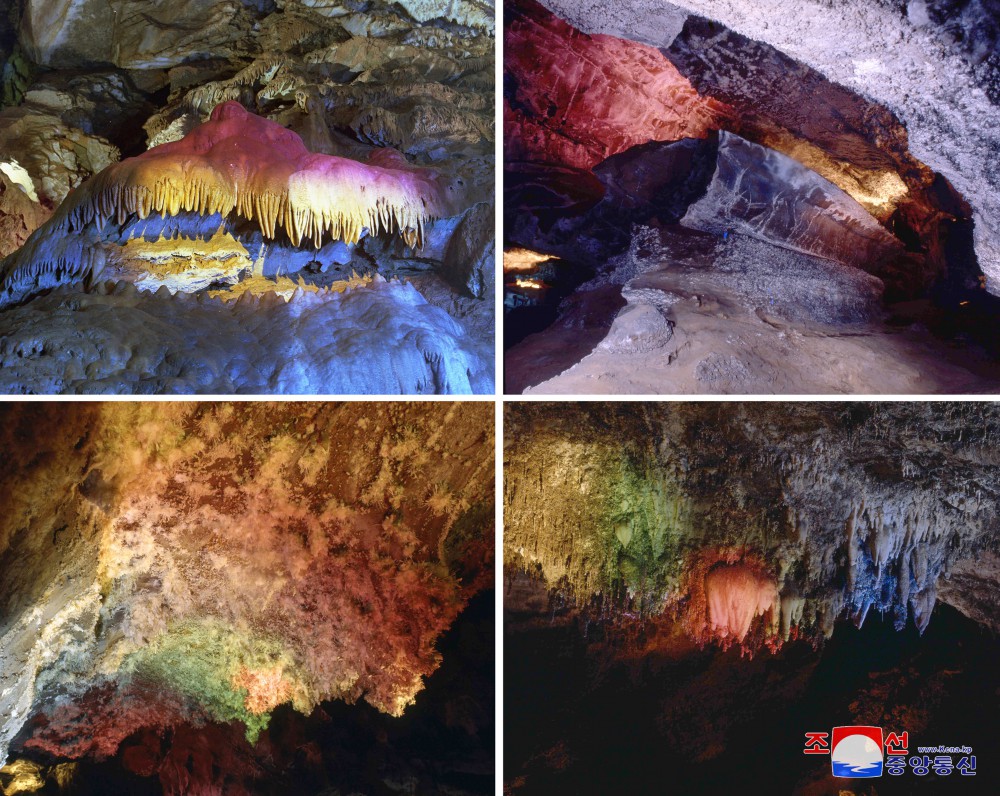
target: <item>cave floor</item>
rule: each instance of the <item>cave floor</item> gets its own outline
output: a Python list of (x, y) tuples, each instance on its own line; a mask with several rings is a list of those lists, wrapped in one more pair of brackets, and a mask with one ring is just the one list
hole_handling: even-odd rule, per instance
[[(803, 640), (786, 643), (777, 653), (761, 652), (748, 658), (735, 648), (696, 647), (668, 622), (645, 631), (647, 649), (638, 649), (597, 622), (587, 625), (558, 618), (528, 626), (522, 617), (506, 615), (505, 674), (506, 705), (504, 775), (507, 794), (642, 794), (679, 793), (783, 793), (810, 796), (934, 793), (992, 793), (995, 789), (982, 770), (995, 749), (997, 674), (989, 663), (997, 653), (997, 639), (948, 606), (939, 606), (923, 636), (911, 625), (902, 632), (893, 631), (891, 617), (870, 616), (860, 631), (848, 622), (839, 622), (831, 639), (818, 649)], [(889, 776), (852, 783), (831, 776), (829, 756), (803, 755), (804, 732), (863, 723), (909, 734), (910, 755), (923, 743), (970, 746), (978, 758), (978, 775)]]
[(1000, 364), (962, 335), (949, 340), (933, 333), (926, 318), (906, 307), (911, 316), (905, 323), (890, 323), (891, 309), (853, 294), (850, 278), (830, 285), (818, 275), (785, 274), (757, 263), (723, 271), (715, 266), (732, 242), (703, 240), (642, 257), (624, 255), (616, 265), (563, 301), (558, 319), (547, 329), (529, 336), (505, 353), (506, 393), (549, 394), (989, 394), (1000, 392)]

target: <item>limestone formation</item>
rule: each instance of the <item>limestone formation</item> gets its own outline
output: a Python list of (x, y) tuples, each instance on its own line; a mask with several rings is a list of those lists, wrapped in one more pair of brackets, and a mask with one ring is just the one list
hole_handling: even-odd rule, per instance
[(732, 230), (801, 252), (839, 261), (855, 267), (876, 270), (885, 260), (902, 252), (902, 245), (846, 193), (792, 159), (723, 131), (720, 136), (716, 168), (705, 195), (689, 206), (680, 223), (688, 227), (718, 234)]
[[(523, 301), (515, 280), (505, 290), (509, 380), (542, 392), (626, 393), (775, 392), (996, 392), (998, 381), (993, 253), (991, 152), (998, 67), (991, 49), (998, 37), (991, 11), (981, 4), (930, 2), (908, 15), (899, 4), (815, 2), (796, 10), (779, 0), (752, 6), (737, 0), (671, 3), (636, 0), (611, 9), (592, 2), (510, 0), (505, 43), (505, 247), (558, 256), (565, 263), (538, 299)], [(882, 283), (816, 262), (816, 257), (868, 272)], [(800, 259), (746, 243), (746, 237), (804, 255)], [(670, 244), (644, 245), (650, 235)]]
[[(492, 405), (477, 403), (215, 404), (140, 403), (6, 405), (2, 410), (4, 519), (0, 527), (0, 764), (24, 752), (89, 763), (112, 757), (128, 737), (150, 732), (183, 749), (186, 732), (240, 793), (280, 755), (282, 726), (269, 737), (267, 728), (278, 706), (308, 714), (334, 701), (364, 701), (390, 716), (404, 715), (442, 660), (436, 643), (462, 610), (492, 579), (494, 450)], [(145, 777), (157, 772), (165, 792), (178, 794), (213, 788), (213, 767), (169, 762), (158, 747), (149, 757), (122, 761)], [(248, 740), (226, 739), (231, 721)]]
[[(490, 390), (493, 327), (489, 263), (495, 248), (484, 229), (493, 212), (494, 34), (491, 2), (298, 2), (193, 0), (166, 5), (137, 0), (109, 3), (27, 0), (10, 11), (17, 27), (0, 40), (4, 54), (18, 36), (16, 81), (5, 83), (0, 135), (6, 160), (23, 166), (50, 223), (25, 241), (36, 222), (17, 209), (7, 215), (0, 307), (31, 318), (32, 342), (22, 334), (0, 340), (13, 350), (43, 342), (56, 357), (17, 370), (26, 381), (8, 386), (13, 391), (117, 389), (105, 378), (117, 372), (134, 388), (144, 381), (161, 389), (202, 388), (283, 390), (340, 391), (347, 382), (321, 359), (359, 373), (369, 355), (399, 372), (375, 368), (371, 378), (353, 381), (380, 390)], [(46, 320), (38, 310), (71, 294), (96, 307), (111, 304), (107, 283), (130, 282), (143, 292), (200, 295), (200, 303), (142, 294), (134, 301), (172, 318), (157, 355), (141, 321), (143, 309), (102, 312), (59, 311)], [(211, 349), (192, 382), (164, 363), (190, 331), (212, 337), (209, 305), (229, 307), (216, 315), (219, 336), (264, 368), (224, 376), (219, 362), (238, 355)], [(290, 349), (269, 344), (267, 334), (246, 329), (252, 312), (230, 307), (242, 297), (256, 306), (262, 300), (301, 333), (322, 315), (328, 324), (312, 341), (290, 341), (305, 357), (300, 375), (274, 381)], [(139, 330), (133, 344), (152, 353), (123, 368), (105, 343), (126, 328)], [(85, 348), (92, 372), (81, 377), (68, 350), (55, 352), (55, 340)], [(385, 287), (385, 280), (410, 280), (410, 286)], [(62, 379), (51, 366), (57, 361), (67, 368)], [(62, 298), (42, 295), (63, 286)], [(17, 330), (13, 315), (0, 323)], [(186, 307), (198, 317), (182, 319)]]
[(14, 182), (8, 175), (7, 164), (0, 163), (0, 257), (5, 256), (18, 248), (27, 240), (28, 236), (48, 218), (49, 212), (38, 203), (24, 188), (24, 181), (34, 194), (30, 177), (22, 170), (9, 169), (19, 180)]
[[(976, 752), (990, 748), (1000, 729), (993, 694), (1000, 682), (996, 671), (1000, 526), (997, 508), (999, 410), (992, 402), (523, 402), (505, 404), (504, 563), (505, 738), (505, 791), (521, 796), (560, 792), (596, 796), (616, 789), (635, 794), (776, 792), (802, 796), (864, 792), (830, 761), (837, 741), (817, 753), (834, 728), (882, 728), (889, 748), (873, 750), (885, 776), (869, 780), (879, 792), (921, 775), (898, 767), (907, 746), (907, 764), (920, 765), (920, 747), (951, 753), (952, 775), (971, 770)], [(967, 732), (970, 742), (944, 750), (933, 746), (939, 736)]]
[(894, 617), (897, 629), (913, 622), (922, 632), (931, 620), (940, 589), (957, 608), (980, 620), (995, 588), (996, 567), (979, 570), (982, 580), (968, 576), (974, 561), (996, 549), (999, 518), (991, 496), (996, 486), (991, 441), (1000, 428), (996, 411), (987, 404), (589, 404), (576, 406), (528, 403), (507, 407), (504, 560), (510, 572), (523, 571), (580, 608), (597, 603), (608, 620), (639, 614), (679, 618), (694, 638), (755, 646), (796, 635), (829, 636), (837, 619), (849, 618), (860, 625), (872, 610)]

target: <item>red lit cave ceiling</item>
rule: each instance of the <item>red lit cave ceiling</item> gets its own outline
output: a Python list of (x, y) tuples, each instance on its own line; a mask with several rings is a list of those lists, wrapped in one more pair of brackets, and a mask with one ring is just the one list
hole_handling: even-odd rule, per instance
[(588, 169), (610, 156), (647, 141), (675, 141), (681, 138), (702, 138), (711, 130), (719, 129), (731, 111), (724, 103), (700, 96), (687, 79), (655, 48), (606, 35), (589, 36), (579, 32), (536, 3), (506, 3), (510, 21), (504, 32), (504, 65), (511, 90), (504, 93), (504, 155), (507, 162), (522, 160), (551, 163)]
[[(281, 704), (308, 715), (323, 700), (366, 701), (383, 713), (402, 716), (442, 661), (435, 644), (474, 595), (492, 584), (494, 443), (492, 404), (121, 404), (7, 405), (0, 426), (2, 516), (0, 537), (0, 759), (41, 752), (64, 758), (107, 758), (131, 735), (172, 730), (175, 745), (211, 746), (210, 734), (241, 735), (266, 753), (269, 716)], [(122, 758), (125, 767), (145, 776), (157, 770), (168, 792), (190, 792), (170, 772), (171, 763), (141, 744)], [(251, 749), (229, 740), (225, 754), (252, 757)]]
[(673, 141), (687, 137), (703, 138), (710, 130), (719, 129), (733, 113), (724, 103), (702, 96), (657, 48), (605, 35), (584, 35), (538, 4), (529, 2), (506, 3), (505, 50), (504, 66), (508, 85), (504, 95), (505, 160), (547, 163), (589, 169), (609, 156), (648, 141)]
[(524, 161), (588, 169), (612, 155), (642, 143), (704, 137), (713, 131), (727, 130), (795, 157), (844, 189), (844, 180), (863, 181), (866, 172), (894, 174), (911, 188), (927, 186), (932, 173), (909, 154), (905, 128), (889, 110), (837, 84), (769, 46), (735, 34), (710, 21), (692, 17), (669, 47), (660, 49), (611, 35), (582, 33), (533, 0), (508, 0), (505, 10), (505, 159), (509, 164)]
[[(968, 206), (947, 188), (933, 188), (934, 172), (910, 154), (905, 126), (888, 109), (840, 85), (768, 45), (738, 35), (708, 20), (690, 16), (669, 47), (661, 48), (604, 34), (582, 33), (533, 0), (509, 0), (505, 5), (504, 167), (515, 175), (509, 182), (517, 190), (519, 172), (553, 189), (567, 180), (564, 169), (587, 175), (573, 179), (575, 192), (594, 192), (595, 184), (588, 172), (610, 157), (645, 143), (702, 139), (721, 129), (793, 158), (845, 192), (883, 225), (912, 230), (921, 240), (926, 254), (902, 266), (916, 275), (922, 269), (925, 256), (933, 272), (943, 268), (939, 224), (970, 213)], [(650, 180), (640, 162), (634, 180)]]

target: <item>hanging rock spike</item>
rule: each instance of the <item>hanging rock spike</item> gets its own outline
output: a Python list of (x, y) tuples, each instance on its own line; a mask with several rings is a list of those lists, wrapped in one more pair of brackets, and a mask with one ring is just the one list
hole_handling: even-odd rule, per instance
[(372, 235), (397, 232), (411, 250), (422, 247), (426, 220), (457, 215), (464, 209), (464, 198), (454, 195), (445, 178), (433, 169), (411, 166), (399, 152), (388, 148), (373, 151), (368, 163), (308, 152), (300, 137), (276, 123), (250, 113), (234, 100), (214, 108), (210, 120), (180, 140), (154, 147), (141, 155), (113, 164), (71, 192), (49, 221), (29, 237), (24, 246), (0, 264), (1, 307), (73, 278), (94, 280), (97, 275), (85, 266), (79, 244), (74, 257), (62, 259), (79, 264), (71, 268), (64, 263), (55, 279), (58, 253), (67, 254), (74, 234), (92, 222), (101, 230), (110, 219), (123, 225), (131, 214), (143, 219), (153, 214), (176, 216), (183, 211), (225, 217), (234, 213), (258, 224), (265, 239), (274, 239), (281, 226), (296, 247), (308, 240), (319, 250), (325, 236), (355, 245), (366, 229)]

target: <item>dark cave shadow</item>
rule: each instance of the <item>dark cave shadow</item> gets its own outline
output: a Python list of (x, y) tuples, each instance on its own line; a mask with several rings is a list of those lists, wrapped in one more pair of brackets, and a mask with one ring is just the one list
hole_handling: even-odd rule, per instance
[[(893, 732), (909, 729), (911, 756), (919, 745), (969, 745), (978, 757), (977, 776), (883, 776), (877, 783), (877, 794), (994, 793), (996, 781), (988, 775), (1000, 750), (1000, 674), (994, 664), (1000, 654), (1000, 640), (948, 606), (939, 606), (922, 638), (911, 623), (901, 632), (893, 631), (892, 617), (870, 616), (862, 630), (840, 621), (831, 639), (817, 652), (806, 642), (790, 642), (776, 655), (762, 652), (747, 660), (738, 651), (694, 650), (681, 657), (603, 666), (588, 651), (588, 642), (573, 624), (505, 634), (505, 782), (511, 795), (595, 794), (736, 793), (827, 794), (850, 790), (851, 782), (830, 777), (830, 757), (803, 755), (805, 731), (830, 731), (833, 726), (873, 723)], [(896, 688), (903, 698), (889, 699)], [(926, 703), (935, 708), (925, 715)]]

